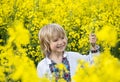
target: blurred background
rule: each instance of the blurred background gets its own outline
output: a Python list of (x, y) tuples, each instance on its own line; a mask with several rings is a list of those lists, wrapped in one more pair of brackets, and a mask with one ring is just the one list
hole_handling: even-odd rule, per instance
[[(75, 51), (80, 53), (84, 55), (85, 54), (87, 55), (90, 48), (89, 38), (89, 34), (91, 33), (95, 33), (97, 37), (97, 43), (100, 47), (101, 52), (104, 52), (105, 50), (110, 51), (110, 55), (118, 59), (119, 66), (120, 64), (119, 60), (120, 58), (120, 5), (120, 0), (0, 0), (0, 81), (3, 82), (29, 82), (34, 82), (32, 81), (38, 82), (39, 80), (36, 74), (36, 66), (39, 61), (44, 58), (44, 55), (42, 54), (39, 42), (38, 36), (38, 32), (40, 28), (47, 24), (52, 23), (56, 23), (61, 25), (66, 31), (66, 32), (68, 39), (68, 45), (66, 49), (66, 50), (71, 51)], [(43, 80), (47, 82), (47, 81), (48, 80), (44, 79)]]

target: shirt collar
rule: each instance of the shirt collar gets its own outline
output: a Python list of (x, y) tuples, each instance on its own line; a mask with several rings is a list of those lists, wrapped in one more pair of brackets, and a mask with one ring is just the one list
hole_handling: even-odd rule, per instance
[[(51, 64), (52, 63), (50, 59), (49, 59), (47, 55), (46, 57), (45, 60), (46, 58), (46, 63), (49, 64)], [(64, 51), (63, 57), (67, 57), (67, 53), (65, 52)]]

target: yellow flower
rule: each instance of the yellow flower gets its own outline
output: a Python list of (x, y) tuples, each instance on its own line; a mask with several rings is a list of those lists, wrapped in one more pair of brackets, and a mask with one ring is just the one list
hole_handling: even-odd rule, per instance
[(116, 27), (105, 25), (101, 30), (96, 32), (97, 37), (99, 41), (104, 41), (105, 42), (110, 46), (115, 46), (115, 45), (117, 41), (117, 32), (114, 28)]
[(10, 38), (11, 41), (9, 42), (14, 41), (18, 47), (20, 45), (23, 44), (28, 44), (29, 42), (29, 31), (24, 28), (23, 23), (24, 22), (20, 21), (16, 20), (13, 24), (12, 28), (10, 28), (12, 27), (8, 28), (8, 32), (11, 37)]

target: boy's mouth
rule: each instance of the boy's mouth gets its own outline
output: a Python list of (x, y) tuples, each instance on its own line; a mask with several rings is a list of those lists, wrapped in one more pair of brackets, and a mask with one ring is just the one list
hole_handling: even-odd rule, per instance
[(66, 45), (59, 45), (61, 46), (57, 46), (57, 48), (62, 48)]

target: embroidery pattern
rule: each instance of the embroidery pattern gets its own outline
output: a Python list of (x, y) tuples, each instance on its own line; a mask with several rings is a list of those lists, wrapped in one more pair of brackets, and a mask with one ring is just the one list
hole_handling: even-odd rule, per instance
[[(61, 76), (67, 81), (65, 82), (70, 82), (71, 81), (70, 68), (69, 62), (65, 56), (62, 60), (62, 62), (65, 66), (67, 70), (67, 73), (64, 69), (63, 71), (63, 75)], [(51, 62), (52, 62), (49, 66), (51, 73), (54, 73), (55, 75), (56, 82), (57, 82), (60, 77), (60, 73), (59, 69), (55, 67), (56, 63), (55, 62), (51, 60)]]

